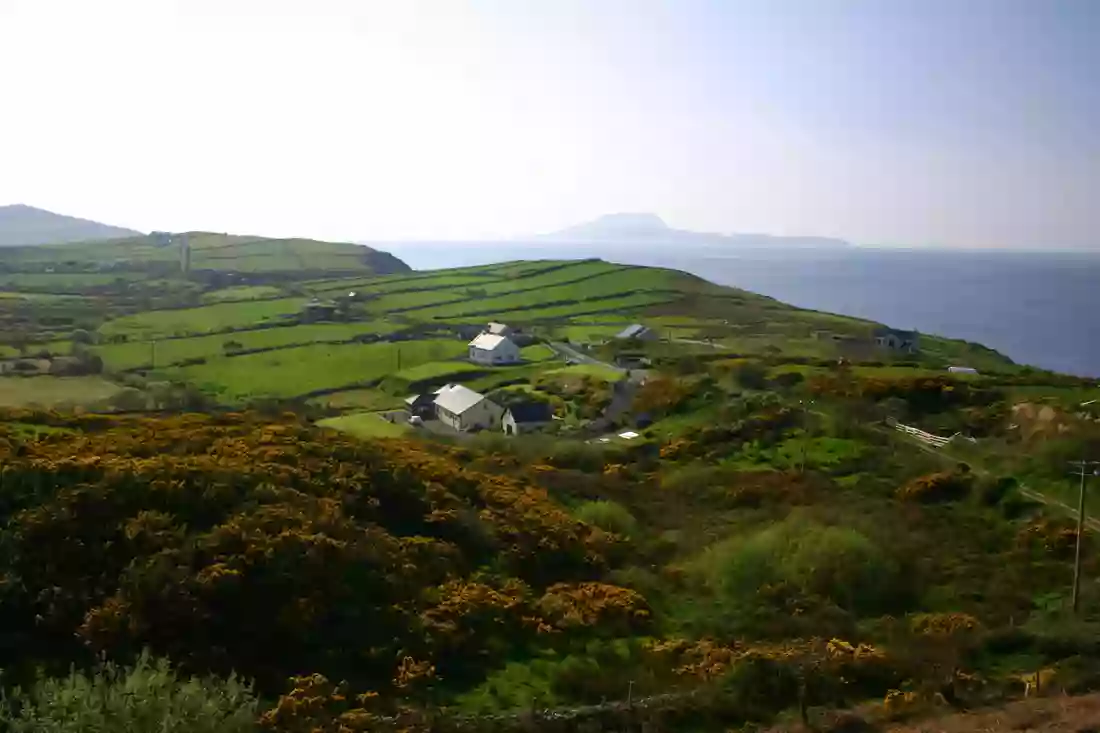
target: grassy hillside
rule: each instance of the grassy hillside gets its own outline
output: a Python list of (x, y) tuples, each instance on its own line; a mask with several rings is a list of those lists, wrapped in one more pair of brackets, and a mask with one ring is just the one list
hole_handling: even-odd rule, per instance
[[(0, 318), (9, 325), (0, 332), (0, 346), (13, 353), (70, 355), (74, 330), (86, 332), (81, 350), (102, 360), (104, 371), (133, 380), (185, 383), (226, 405), (267, 398), (294, 399), (332, 391), (370, 387), (395, 374), (394, 389), (430, 379), (411, 369), (433, 361), (432, 376), (462, 372), (458, 358), (471, 333), (490, 320), (504, 321), (540, 340), (568, 340), (602, 359), (611, 359), (617, 347), (601, 345), (631, 323), (642, 322), (658, 333), (664, 345), (634, 345), (658, 359), (693, 353), (704, 358), (754, 356), (830, 362), (844, 355), (857, 361), (898, 360), (882, 351), (851, 355), (843, 348), (851, 339), (865, 343), (874, 323), (798, 309), (765, 297), (717, 285), (677, 271), (620, 265), (597, 260), (513, 262), (443, 271), (370, 273), (370, 258), (383, 256), (352, 245), (192, 234), (192, 265), (226, 268), (143, 280), (141, 267), (171, 267), (177, 253), (144, 238), (72, 246), (11, 249), (0, 255), (0, 265), (18, 271), (0, 272)], [(1012, 364), (996, 353), (963, 343), (928, 337), (920, 360), (926, 368), (939, 369), (956, 362), (997, 370), (1013, 370)], [(403, 363), (384, 367), (372, 355), (386, 350), (371, 341), (402, 342)], [(525, 351), (525, 358), (548, 369), (563, 365), (546, 349)], [(336, 309), (315, 320), (304, 309), (315, 298)], [(491, 385), (491, 376), (475, 377)]]
[[(301, 239), (279, 239), (200, 232), (186, 233), (191, 251), (191, 267), (193, 271), (230, 272), (250, 275), (281, 273), (305, 277), (308, 273), (335, 272), (374, 274), (407, 271), (408, 267), (391, 255), (361, 245)], [(7, 248), (0, 253), (0, 264), (3, 268), (43, 275), (53, 273), (60, 284), (64, 273), (79, 272), (89, 277), (88, 284), (93, 284), (95, 275), (102, 279), (129, 272), (178, 272), (180, 259), (178, 246), (164, 245), (150, 235), (69, 245)], [(42, 278), (34, 285), (41, 290), (50, 285), (50, 278)]]

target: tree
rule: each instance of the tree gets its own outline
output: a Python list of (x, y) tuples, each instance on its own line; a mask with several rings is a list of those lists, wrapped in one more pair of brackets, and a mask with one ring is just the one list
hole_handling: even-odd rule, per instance
[(147, 396), (139, 390), (131, 387), (128, 387), (121, 390), (111, 398), (111, 403), (117, 410), (124, 411), (136, 411), (145, 409), (147, 405)]
[(71, 335), (71, 339), (74, 344), (79, 344), (88, 345), (94, 343), (94, 337), (90, 332), (84, 329), (75, 329)]

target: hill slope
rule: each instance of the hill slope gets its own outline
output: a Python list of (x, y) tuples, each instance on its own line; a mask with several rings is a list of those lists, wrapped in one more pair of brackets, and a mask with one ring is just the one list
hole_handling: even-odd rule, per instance
[(736, 247), (740, 249), (812, 248), (845, 248), (853, 245), (842, 240), (823, 237), (801, 236), (779, 236), (746, 233), (732, 234), (703, 233), (671, 228), (657, 215), (650, 213), (616, 213), (602, 216), (594, 220), (567, 228), (556, 232), (538, 236), (536, 240), (566, 243), (602, 243), (628, 245), (661, 244), (707, 247)]
[(64, 215), (25, 205), (0, 206), (0, 246), (58, 244), (91, 240), (99, 240), (139, 235), (137, 231)]
[[(191, 271), (254, 273), (327, 273), (389, 274), (410, 271), (406, 264), (392, 255), (361, 245), (302, 239), (277, 239), (204, 232), (190, 232), (185, 234), (191, 247)], [(54, 271), (78, 272), (178, 271), (179, 249), (175, 244), (167, 244), (152, 236), (139, 235), (76, 244), (10, 248), (0, 253), (0, 263), (21, 272), (41, 272), (51, 267)]]

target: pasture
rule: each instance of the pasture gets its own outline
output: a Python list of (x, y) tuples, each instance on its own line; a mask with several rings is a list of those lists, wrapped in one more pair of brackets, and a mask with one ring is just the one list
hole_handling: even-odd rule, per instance
[(120, 391), (120, 386), (104, 379), (92, 376), (84, 377), (31, 376), (33, 377), (0, 377), (0, 407), (37, 407), (49, 409), (78, 406), (83, 407), (93, 407), (100, 406)]
[(162, 378), (191, 383), (229, 405), (263, 398), (295, 398), (322, 391), (368, 385), (408, 367), (457, 356), (466, 352), (466, 344), (460, 341), (424, 340), (400, 342), (384, 342), (369, 344), (315, 344), (231, 357), (219, 357), (198, 365), (168, 368), (157, 372)]

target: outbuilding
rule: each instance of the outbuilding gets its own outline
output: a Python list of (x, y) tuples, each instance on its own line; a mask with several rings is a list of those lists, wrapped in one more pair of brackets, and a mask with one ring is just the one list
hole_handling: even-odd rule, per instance
[(505, 434), (513, 435), (535, 431), (553, 422), (553, 414), (549, 404), (541, 402), (526, 402), (511, 405), (505, 411), (502, 420), (502, 429)]

